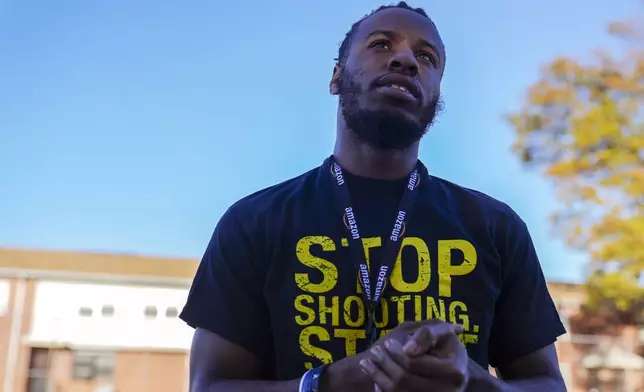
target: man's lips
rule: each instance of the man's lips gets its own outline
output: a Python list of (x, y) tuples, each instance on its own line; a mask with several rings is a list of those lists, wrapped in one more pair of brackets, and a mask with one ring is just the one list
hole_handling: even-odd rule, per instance
[(420, 99), (421, 95), (420, 88), (414, 79), (398, 73), (390, 73), (378, 79), (375, 83), (376, 88), (384, 92), (395, 94), (399, 92), (401, 96), (408, 96), (414, 99)]

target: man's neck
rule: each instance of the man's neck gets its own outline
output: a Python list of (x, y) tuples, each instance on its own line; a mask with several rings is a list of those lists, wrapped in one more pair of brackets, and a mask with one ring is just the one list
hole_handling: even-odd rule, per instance
[(405, 150), (399, 151), (386, 151), (374, 149), (345, 134), (344, 138), (338, 137), (334, 150), (334, 158), (341, 167), (347, 171), (355, 175), (368, 178), (388, 180), (394, 180), (403, 178), (410, 174), (416, 165), (418, 160), (418, 143)]

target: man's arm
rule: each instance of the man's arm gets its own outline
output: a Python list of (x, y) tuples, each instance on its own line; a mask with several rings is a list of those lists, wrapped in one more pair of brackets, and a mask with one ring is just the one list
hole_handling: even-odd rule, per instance
[[(262, 381), (266, 376), (266, 369), (260, 358), (243, 348), (213, 333), (197, 327), (194, 336), (190, 356), (190, 392), (298, 392), (300, 379), (285, 381)], [(330, 365), (323, 379), (322, 390), (327, 391), (361, 391), (372, 384), (358, 368), (358, 357), (350, 357)]]
[(262, 362), (256, 355), (237, 345), (213, 333), (197, 327), (194, 336), (190, 356), (190, 392), (216, 392), (220, 391), (233, 392), (298, 392), (299, 379), (288, 381), (258, 381), (266, 377), (266, 371)]
[(486, 369), (482, 369), (478, 364), (470, 359), (469, 370), (470, 379), (465, 392), (535, 392), (539, 391), (558, 392), (563, 392), (567, 390), (559, 368), (556, 347), (552, 344), (535, 352), (522, 357), (505, 366), (496, 369), (498, 378), (493, 377)]

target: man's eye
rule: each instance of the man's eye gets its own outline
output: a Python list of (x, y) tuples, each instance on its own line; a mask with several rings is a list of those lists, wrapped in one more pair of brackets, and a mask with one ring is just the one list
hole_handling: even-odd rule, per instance
[(424, 61), (428, 62), (434, 65), (435, 66), (436, 65), (436, 61), (435, 61), (433, 56), (430, 54), (426, 52), (419, 52), (417, 55), (418, 58), (420, 58)]
[(379, 40), (375, 41), (368, 46), (371, 48), (381, 48), (389, 50), (390, 49), (390, 45), (388, 41), (384, 40)]

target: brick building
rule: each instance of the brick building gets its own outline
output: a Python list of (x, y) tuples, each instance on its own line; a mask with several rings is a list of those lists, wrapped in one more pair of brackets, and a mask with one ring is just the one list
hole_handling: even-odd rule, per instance
[(193, 331), (176, 317), (186, 299), (187, 289), (198, 264), (193, 260), (135, 257), (124, 255), (113, 255), (13, 250), (0, 249), (0, 392), (137, 392), (141, 391), (172, 392), (188, 391), (188, 361), (187, 357)]
[[(196, 260), (142, 257), (123, 255), (0, 249), (0, 392), (137, 392), (141, 391), (174, 392), (188, 391), (188, 352), (193, 331), (176, 318), (186, 298), (189, 285), (197, 266)], [(644, 342), (642, 332), (634, 327), (623, 327), (621, 337), (607, 337), (567, 335), (558, 342), (561, 366), (571, 392), (592, 391), (644, 392), (644, 371), (644, 359), (634, 353)], [(583, 300), (583, 293), (577, 285), (551, 282), (551, 292), (560, 309), (564, 322), (578, 310)]]
[(557, 348), (560, 360), (560, 366), (570, 392), (644, 392), (644, 358), (640, 355), (644, 354), (644, 326), (627, 325), (615, 326), (615, 333), (609, 336), (601, 335), (586, 335), (577, 333), (571, 326), (570, 319), (577, 315), (585, 299), (583, 290), (577, 285), (565, 283), (550, 283), (550, 292), (558, 308), (560, 316), (569, 333), (560, 338), (557, 344)]

